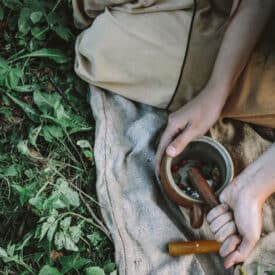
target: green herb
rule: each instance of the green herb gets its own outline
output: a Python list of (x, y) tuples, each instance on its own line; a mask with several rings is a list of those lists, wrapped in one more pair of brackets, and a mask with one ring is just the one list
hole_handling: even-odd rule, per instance
[(74, 46), (75, 37), (78, 32), (73, 26), (71, 1), (3, 0), (0, 5), (0, 93), (0, 255), (0, 274), (37, 274), (41, 275), (52, 274), (115, 274), (114, 254), (108, 231), (101, 221), (99, 209), (96, 200), (95, 186), (96, 174), (93, 157), (94, 124), (90, 108), (86, 100), (88, 88), (75, 74), (73, 70)]

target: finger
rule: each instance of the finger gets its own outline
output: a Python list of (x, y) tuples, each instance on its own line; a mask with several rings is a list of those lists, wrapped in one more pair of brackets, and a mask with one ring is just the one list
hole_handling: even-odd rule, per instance
[(229, 268), (233, 266), (235, 264), (240, 263), (246, 260), (249, 255), (257, 242), (257, 240), (249, 240), (244, 238), (241, 243), (238, 249), (236, 250), (226, 257), (224, 264), (225, 268)]
[(241, 240), (240, 236), (236, 235), (231, 235), (224, 241), (221, 247), (219, 252), (221, 257), (225, 257), (229, 255), (231, 253), (236, 249), (238, 244), (242, 241)]
[(211, 222), (219, 216), (227, 212), (229, 208), (227, 204), (221, 204), (211, 210), (207, 215), (206, 218), (208, 222), (209, 223), (213, 223)]
[(222, 227), (229, 222), (233, 220), (233, 215), (231, 211), (229, 211), (219, 216), (214, 220), (213, 221), (210, 225), (210, 229), (214, 234)]
[(195, 132), (190, 129), (191, 125), (191, 122), (189, 122), (185, 125), (184, 129), (182, 129), (180, 134), (170, 143), (166, 150), (166, 152), (169, 156), (174, 157), (175, 157), (181, 153), (189, 142), (196, 137), (194, 133)]
[(220, 242), (224, 242), (230, 235), (232, 235), (237, 232), (237, 228), (235, 223), (234, 221), (230, 221), (221, 228), (220, 229), (220, 230), (215, 233), (215, 239)]
[(159, 173), (161, 161), (164, 153), (168, 144), (171, 142), (172, 138), (174, 135), (174, 133), (171, 127), (167, 126), (165, 130), (162, 135), (161, 139), (159, 143), (156, 155), (156, 168), (158, 173)]

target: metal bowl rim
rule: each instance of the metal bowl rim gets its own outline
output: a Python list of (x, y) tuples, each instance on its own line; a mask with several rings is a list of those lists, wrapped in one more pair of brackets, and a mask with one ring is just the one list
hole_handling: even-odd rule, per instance
[[(190, 143), (195, 142), (201, 142), (206, 143), (210, 145), (216, 149), (221, 155), (224, 160), (227, 167), (227, 170), (225, 182), (216, 192), (215, 192), (218, 196), (228, 183), (229, 184), (232, 180), (234, 175), (234, 167), (232, 159), (229, 153), (223, 145), (214, 139), (207, 136), (204, 136), (197, 138), (190, 142)], [(166, 170), (166, 174), (171, 186), (176, 193), (185, 199), (186, 199), (195, 203), (203, 203), (203, 201), (198, 199), (195, 199), (184, 194), (174, 181), (171, 171), (171, 165), (173, 158), (168, 156), (167, 155), (167, 160), (165, 168)]]

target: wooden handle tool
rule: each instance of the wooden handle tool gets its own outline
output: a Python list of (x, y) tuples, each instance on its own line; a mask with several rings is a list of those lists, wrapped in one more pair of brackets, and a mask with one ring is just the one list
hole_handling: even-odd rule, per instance
[(217, 206), (219, 203), (217, 196), (216, 196), (206, 180), (201, 174), (199, 170), (196, 168), (192, 167), (188, 172), (188, 176), (194, 189), (197, 191), (205, 202), (210, 208), (211, 209)]
[[(168, 251), (171, 256), (177, 256), (191, 254), (196, 254), (215, 253), (219, 251), (221, 246), (221, 243), (214, 240), (198, 240), (200, 241), (177, 242), (173, 242), (168, 244)], [(201, 174), (197, 168), (191, 168), (188, 172), (188, 176), (194, 189), (197, 191), (206, 203), (211, 209), (218, 205), (219, 203), (218, 199), (207, 182)]]
[(214, 253), (218, 252), (222, 244), (214, 240), (200, 240), (198, 241), (177, 242), (172, 242), (168, 244), (168, 250), (170, 255), (173, 256), (178, 256), (192, 254), (199, 254)]

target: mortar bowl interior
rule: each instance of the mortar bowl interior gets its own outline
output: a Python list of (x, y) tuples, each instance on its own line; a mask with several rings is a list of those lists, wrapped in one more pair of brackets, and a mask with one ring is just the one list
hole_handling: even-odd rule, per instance
[[(219, 143), (213, 139), (209, 137), (204, 136), (191, 141), (185, 149), (181, 154), (174, 158), (167, 157), (166, 159), (165, 172), (167, 176), (168, 181), (174, 192), (175, 192), (184, 199), (190, 202), (195, 203), (203, 203), (202, 199), (197, 199), (193, 197), (188, 195), (179, 188), (175, 182), (171, 170), (172, 166), (177, 163), (184, 159), (198, 161), (206, 163), (210, 162), (215, 164), (218, 168), (220, 172), (221, 176), (221, 182), (218, 188), (215, 192), (216, 195), (219, 195), (224, 188), (232, 181), (234, 173), (234, 169), (232, 160), (227, 150)], [(187, 172), (186, 175), (187, 178)]]

